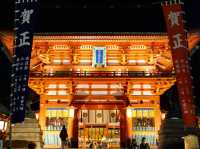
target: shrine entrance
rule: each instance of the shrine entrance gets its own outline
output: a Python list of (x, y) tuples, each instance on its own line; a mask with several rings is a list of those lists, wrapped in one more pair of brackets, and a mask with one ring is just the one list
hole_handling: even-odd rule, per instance
[(81, 117), (79, 123), (79, 128), (78, 132), (79, 144), (78, 142), (80, 148), (88, 147), (91, 142), (94, 144), (95, 142), (97, 145), (104, 142), (105, 143), (109, 146), (111, 146), (117, 148), (119, 147), (120, 141), (120, 129), (119, 114), (119, 110), (103, 110), (105, 109), (99, 110), (93, 110), (89, 109), (91, 110), (81, 110)]

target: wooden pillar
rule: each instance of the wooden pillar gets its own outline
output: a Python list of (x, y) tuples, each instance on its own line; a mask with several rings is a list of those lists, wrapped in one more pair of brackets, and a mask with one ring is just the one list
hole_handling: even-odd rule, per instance
[(44, 132), (46, 125), (46, 105), (45, 101), (46, 99), (46, 95), (42, 94), (40, 96), (40, 104), (39, 119), (39, 124), (42, 131), (42, 139), (43, 141), (45, 136)]
[(83, 124), (83, 129), (84, 141), (84, 146), (86, 146), (86, 142), (87, 140), (86, 139), (88, 135), (87, 132), (85, 124)]
[(40, 95), (40, 106), (39, 119), (39, 123), (42, 130), (45, 130), (46, 116), (46, 108), (45, 104), (46, 96), (44, 95)]
[(154, 108), (155, 112), (155, 130), (158, 132), (160, 130), (161, 122), (161, 117), (160, 104), (159, 100), (160, 102), (160, 96), (156, 96), (156, 101), (158, 104), (155, 105), (155, 110)]
[(72, 141), (72, 147), (74, 148), (78, 148), (78, 124), (79, 110), (78, 108), (75, 108), (74, 113), (73, 126)]
[(132, 127), (133, 129), (132, 122), (132, 117), (127, 117), (127, 128), (128, 138), (132, 138), (132, 134), (133, 136), (132, 131)]
[(156, 108), (155, 109), (155, 130), (157, 133), (160, 129), (161, 123), (161, 113), (160, 109)]
[(73, 122), (74, 118), (70, 117), (68, 117), (68, 127), (67, 125), (68, 138), (72, 138), (73, 136)]
[(127, 146), (128, 137), (127, 124), (126, 109), (127, 108), (124, 108), (120, 109), (120, 147), (122, 148), (126, 148)]
[(108, 135), (108, 131), (109, 127), (107, 122), (104, 132), (104, 135), (107, 139), (109, 136)]

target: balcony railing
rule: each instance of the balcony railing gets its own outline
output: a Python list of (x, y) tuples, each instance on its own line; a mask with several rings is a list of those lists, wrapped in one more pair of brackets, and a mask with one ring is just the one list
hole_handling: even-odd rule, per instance
[(52, 73), (36, 72), (30, 72), (30, 77), (80, 77), (88, 77), (103, 78), (122, 77), (170, 77), (174, 76), (174, 73), (172, 72), (156, 72), (152, 73), (140, 71), (139, 72), (135, 71), (124, 72), (108, 71), (87, 71), (83, 72), (65, 71), (57, 71)]

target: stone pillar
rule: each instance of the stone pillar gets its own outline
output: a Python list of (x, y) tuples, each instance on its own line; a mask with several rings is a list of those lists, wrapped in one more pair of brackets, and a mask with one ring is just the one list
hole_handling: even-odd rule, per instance
[(126, 108), (122, 108), (121, 110), (120, 108), (120, 147), (122, 148), (126, 148), (127, 146), (128, 137), (127, 124), (126, 112)]
[(72, 135), (72, 147), (74, 148), (78, 148), (78, 124), (79, 110), (77, 107), (74, 111), (73, 127), (73, 128), (72, 132), (73, 130)]
[(185, 149), (199, 149), (198, 137), (195, 135), (188, 135), (184, 137), (184, 139)]
[(185, 128), (184, 133), (185, 134), (184, 137), (184, 143), (185, 149), (200, 149), (199, 143), (199, 139), (200, 129), (198, 128)]

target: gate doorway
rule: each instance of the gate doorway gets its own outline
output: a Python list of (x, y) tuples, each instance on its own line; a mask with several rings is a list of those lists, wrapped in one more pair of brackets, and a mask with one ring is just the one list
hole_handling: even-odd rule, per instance
[(83, 148), (87, 147), (92, 143), (98, 145), (104, 143), (106, 143), (108, 147), (119, 148), (120, 140), (120, 125), (118, 116), (119, 114), (119, 110), (81, 110), (81, 118), (79, 124), (79, 147)]

